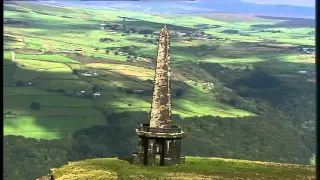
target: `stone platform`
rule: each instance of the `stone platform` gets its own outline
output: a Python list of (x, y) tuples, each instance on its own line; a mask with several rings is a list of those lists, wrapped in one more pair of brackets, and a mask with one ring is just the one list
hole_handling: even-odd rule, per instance
[(172, 126), (164, 128), (150, 128), (148, 124), (141, 124), (136, 130), (136, 132), (139, 137), (139, 148), (138, 152), (133, 154), (133, 163), (137, 163), (147, 165), (158, 165), (163, 166), (180, 164), (184, 163), (184, 157), (181, 157), (180, 150), (181, 152), (181, 140), (184, 136), (184, 133), (179, 126)]

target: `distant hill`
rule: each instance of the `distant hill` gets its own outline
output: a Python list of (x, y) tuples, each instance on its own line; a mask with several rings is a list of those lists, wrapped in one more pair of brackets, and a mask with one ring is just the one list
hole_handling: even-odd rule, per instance
[(186, 165), (168, 166), (161, 166), (147, 167), (139, 165), (131, 165), (128, 161), (115, 158), (106, 158), (92, 159), (70, 163), (60, 168), (53, 169), (52, 173), (54, 180), (58, 180), (101, 179), (137, 179), (141, 180), (158, 179), (182, 179), (186, 180), (203, 179), (244, 179), (248, 180), (263, 179), (283, 180), (290, 179), (297, 179), (301, 180), (308, 179), (313, 179), (315, 176), (315, 168), (311, 166), (307, 166), (291, 164), (286, 164), (252, 161), (215, 158), (191, 157), (186, 157)]
[[(82, 0), (82, 2), (78, 1), (80, 4), (83, 3), (94, 6), (116, 7), (120, 9), (150, 13), (196, 13), (194, 14), (203, 13), (223, 12), (226, 13), (240, 13), (254, 15), (258, 15), (278, 17), (291, 17), (306, 18), (315, 19), (315, 7), (308, 7), (285, 5), (273, 5), (257, 4), (248, 2), (244, 2), (239, 0), (209, 0), (187, 1), (171, 1), (167, 2), (151, 1), (140, 1), (136, 2), (130, 1), (92, 1)], [(59, 1), (54, 3), (65, 3), (61, 1)], [(74, 4), (77, 0), (72, 1)]]
[(218, 0), (213, 0), (209, 1), (207, 0), (203, 0), (198, 3), (191, 3), (196, 7), (200, 7), (198, 8), (204, 7), (208, 8), (209, 7), (216, 9), (222, 12), (233, 13), (241, 13), (246, 14), (259, 15), (279, 17), (291, 17), (310, 18), (314, 19), (315, 17), (315, 8), (311, 7), (292, 6), (288, 5), (272, 5), (256, 4), (247, 2), (243, 2), (239, 0), (226, 0), (222, 1)]

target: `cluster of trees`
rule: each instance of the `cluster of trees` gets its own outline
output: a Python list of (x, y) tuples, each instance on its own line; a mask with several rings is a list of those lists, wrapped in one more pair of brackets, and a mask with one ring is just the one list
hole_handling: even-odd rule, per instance
[(202, 29), (212, 29), (222, 27), (221, 25), (216, 25), (202, 24), (198, 24), (194, 26)]
[(41, 108), (41, 104), (38, 102), (33, 102), (30, 104), (30, 108), (33, 110), (40, 110)]
[(63, 165), (67, 164), (68, 160), (68, 149), (70, 145), (62, 140), (38, 140), (31, 138), (26, 138), (22, 136), (16, 136), (8, 135), (3, 138), (4, 147), (3, 176), (5, 180), (19, 180), (23, 179), (28, 180), (33, 180), (38, 178), (49, 173), (49, 169), (53, 167), (59, 167)]
[(120, 31), (124, 33), (135, 33), (142, 34), (151, 35), (155, 32), (151, 29), (138, 29), (133, 27), (129, 28), (125, 25), (121, 24), (108, 24), (110, 25), (105, 25), (104, 28), (107, 28), (111, 30)]
[(227, 30), (223, 30), (222, 33), (233, 34), (237, 34), (240, 32), (237, 30), (233, 30), (229, 29)]
[(30, 86), (34, 86), (35, 84), (29, 82), (17, 81), (15, 85), (17, 87), (21, 87)]
[[(315, 140), (316, 136), (315, 129), (316, 109), (315, 100), (315, 84), (311, 82), (300, 83), (291, 83), (280, 79), (267, 73), (260, 68), (256, 68), (255, 70), (250, 70), (247, 67), (245, 70), (225, 68), (218, 64), (206, 63), (198, 65), (208, 73), (219, 80), (215, 83), (215, 88), (212, 93), (217, 95), (218, 99), (237, 107), (259, 114), (264, 117), (274, 113), (276, 117), (281, 117), (279, 121), (285, 117), (285, 121), (294, 126), (300, 133), (302, 141), (310, 151), (315, 152)], [(297, 81), (296, 77), (293, 81)], [(227, 87), (229, 91), (225, 91)]]
[[(142, 58), (152, 59), (150, 60), (155, 61), (156, 59), (156, 55), (142, 54), (138, 53), (137, 50), (139, 50), (139, 47), (133, 46), (123, 46), (125, 47), (118, 48), (114, 48), (106, 49), (105, 51), (108, 55), (112, 49), (112, 52), (113, 50), (115, 55), (119, 55), (119, 52), (122, 52), (128, 54), (127, 56), (127, 60), (130, 61), (132, 61), (138, 57), (144, 57)], [(152, 43), (156, 44), (157, 42), (151, 39)]]
[(115, 41), (111, 38), (100, 38), (100, 40), (98, 41), (103, 42), (111, 42)]
[(139, 30), (139, 34), (147, 34), (145, 35), (149, 34), (149, 35), (153, 34), (154, 31), (149, 29), (141, 29), (143, 30)]

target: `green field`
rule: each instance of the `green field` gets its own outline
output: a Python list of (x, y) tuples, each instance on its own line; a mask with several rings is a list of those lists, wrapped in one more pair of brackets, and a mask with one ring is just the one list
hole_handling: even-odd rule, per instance
[(34, 60), (49, 61), (53, 62), (70, 63), (80, 63), (76, 61), (65, 57), (64, 56), (56, 55), (25, 55), (21, 54), (23, 55), (18, 54), (17, 57), (17, 59), (27, 59)]
[(276, 180), (303, 179), (311, 179), (315, 178), (315, 169), (311, 166), (304, 166), (292, 164), (286, 164), (263, 162), (240, 160), (216, 158), (211, 158), (191, 157), (187, 156), (185, 165), (181, 165), (162, 167), (145, 167), (138, 165), (133, 165), (124, 160), (120, 160), (117, 158), (92, 159), (78, 162), (72, 162), (62, 167), (52, 170), (53, 177), (58, 180), (67, 179), (73, 180), (77, 179), (81, 180), (88, 179), (159, 179), (235, 179), (235, 177), (238, 179), (272, 179)]
[[(66, 137), (71, 137), (73, 131), (84, 128), (90, 127), (94, 125), (105, 125), (105, 120), (102, 115), (90, 116), (86, 116), (91, 112), (86, 110), (84, 111), (87, 112), (82, 115), (78, 113), (76, 115), (46, 116), (42, 117), (40, 116), (34, 117), (36, 116), (22, 116), (24, 117), (19, 116), (15, 118), (5, 118), (4, 121), (5, 124), (4, 127), (5, 128), (4, 135), (12, 135), (30, 137), (35, 138), (54, 139)], [(82, 111), (85, 109), (75, 109), (75, 111)], [(57, 114), (59, 113), (51, 110), (49, 111)], [(62, 128), (60, 124), (66, 124)]]

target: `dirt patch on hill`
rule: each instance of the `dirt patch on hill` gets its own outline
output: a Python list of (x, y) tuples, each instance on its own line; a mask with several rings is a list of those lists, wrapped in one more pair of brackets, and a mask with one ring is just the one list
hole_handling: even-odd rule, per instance
[(26, 54), (39, 54), (43, 52), (40, 50), (36, 50), (27, 48), (23, 48), (23, 49), (16, 50), (17, 53)]
[(306, 62), (315, 63), (315, 58), (307, 58), (309, 59), (304, 59), (296, 61), (297, 62)]
[(315, 78), (311, 79), (307, 79), (308, 82), (312, 82), (315, 83), (316, 82)]
[(66, 57), (77, 60), (84, 64), (95, 63), (113, 64), (123, 64), (137, 66), (141, 67), (154, 69), (154, 65), (150, 63), (146, 62), (135, 62), (121, 61), (109, 59), (93, 57), (85, 56), (77, 54), (65, 54)]

